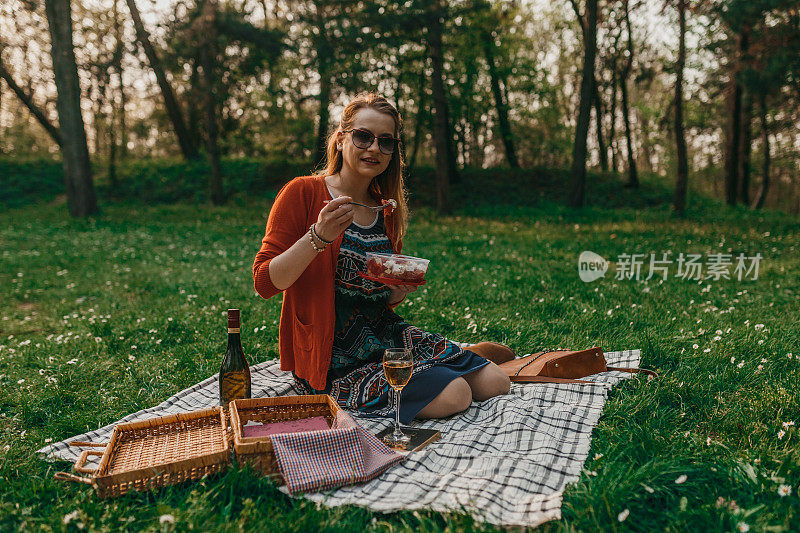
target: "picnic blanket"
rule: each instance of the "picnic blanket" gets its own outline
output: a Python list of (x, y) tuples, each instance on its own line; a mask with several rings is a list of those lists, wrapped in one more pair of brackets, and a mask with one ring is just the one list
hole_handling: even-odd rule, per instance
[[(414, 421), (415, 426), (439, 429), (443, 437), (419, 452), (409, 453), (405, 460), (368, 482), (323, 492), (307, 493), (302, 496), (326, 506), (356, 505), (380, 512), (419, 509), (470, 513), (476, 520), (499, 526), (536, 526), (544, 522), (560, 518), (563, 491), (568, 483), (576, 481), (589, 453), (592, 430), (599, 420), (608, 392), (613, 385), (632, 375), (620, 372), (608, 372), (588, 378), (603, 385), (559, 384), (512, 384), (510, 393), (471, 405), (465, 412), (442, 420)], [(107, 442), (115, 424), (211, 407), (218, 404), (217, 376), (215, 375), (173, 396), (157, 406), (134, 413), (117, 422), (39, 449), (49, 459), (77, 460), (80, 450), (68, 445), (71, 440)], [(280, 370), (278, 360), (264, 362), (251, 367), (253, 397), (297, 394), (291, 374)], [(640, 349), (604, 353), (609, 366), (639, 368)], [(389, 419), (368, 418), (352, 413), (362, 427), (375, 433), (394, 423)]]

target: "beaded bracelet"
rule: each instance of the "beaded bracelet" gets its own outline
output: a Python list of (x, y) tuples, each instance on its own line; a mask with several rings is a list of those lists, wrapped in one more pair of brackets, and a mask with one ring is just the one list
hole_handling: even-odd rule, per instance
[(324, 245), (322, 248), (318, 247), (313, 238), (311, 228), (307, 234), (312, 245), (312, 246), (317, 253), (321, 253), (325, 249)]
[(310, 227), (310, 229), (314, 237), (318, 239), (320, 241), (327, 245), (332, 244), (333, 241), (329, 241), (322, 238), (321, 237), (316, 231), (315, 227), (315, 223), (313, 223)]

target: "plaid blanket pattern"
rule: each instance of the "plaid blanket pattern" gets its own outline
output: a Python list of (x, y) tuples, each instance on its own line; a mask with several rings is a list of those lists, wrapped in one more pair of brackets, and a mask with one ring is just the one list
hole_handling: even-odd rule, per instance
[[(535, 526), (561, 517), (562, 494), (568, 483), (576, 481), (589, 453), (592, 430), (598, 422), (610, 387), (631, 375), (616, 371), (587, 378), (602, 383), (603, 387), (574, 384), (512, 384), (510, 394), (473, 404), (467, 411), (447, 419), (415, 422), (419, 426), (439, 429), (443, 437), (421, 451), (407, 455), (405, 460), (368, 482), (320, 492), (306, 493), (305, 497), (326, 506), (357, 505), (379, 512), (390, 512), (405, 509), (430, 509), (442, 512), (468, 512), (477, 520), (500, 526)], [(215, 375), (152, 407), (127, 416), (118, 422), (136, 420), (210, 407), (218, 401)], [(291, 374), (280, 370), (278, 361), (268, 361), (251, 367), (253, 397), (297, 394)], [(70, 440), (107, 442), (116, 423), (57, 442), (38, 451), (48, 458), (75, 462), (81, 450), (68, 446)], [(609, 366), (639, 367), (640, 350), (605, 352)], [(354, 418), (369, 432), (376, 433), (393, 424), (392, 420), (362, 417), (355, 413)]]
[(393, 465), (401, 461), (403, 456), (393, 451), (361, 427), (345, 412), (341, 411), (337, 417), (331, 430), (297, 433), (279, 434), (271, 437), (273, 448), (288, 491), (292, 494), (341, 486), (370, 480)]

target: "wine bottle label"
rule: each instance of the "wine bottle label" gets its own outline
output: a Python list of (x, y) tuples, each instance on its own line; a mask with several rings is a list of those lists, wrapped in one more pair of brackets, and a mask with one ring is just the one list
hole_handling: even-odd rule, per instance
[(223, 405), (227, 406), (228, 402), (237, 399), (245, 398), (249, 397), (247, 378), (245, 372), (223, 372), (220, 377), (220, 394)]
[(228, 332), (229, 334), (234, 333), (240, 333), (240, 328), (228, 328)]

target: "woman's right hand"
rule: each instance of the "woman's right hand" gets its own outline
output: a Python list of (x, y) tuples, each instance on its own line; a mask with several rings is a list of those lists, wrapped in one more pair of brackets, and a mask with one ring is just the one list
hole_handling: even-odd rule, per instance
[(327, 203), (319, 213), (315, 228), (317, 234), (323, 239), (330, 241), (335, 240), (352, 223), (354, 216), (354, 207), (352, 204), (352, 198), (348, 196), (340, 196)]

